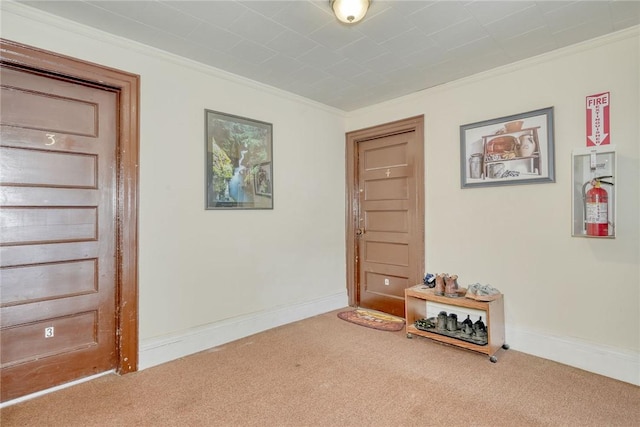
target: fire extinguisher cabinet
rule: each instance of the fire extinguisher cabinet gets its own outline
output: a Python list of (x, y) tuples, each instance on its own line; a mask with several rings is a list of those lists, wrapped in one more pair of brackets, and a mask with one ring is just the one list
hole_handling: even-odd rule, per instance
[(616, 186), (615, 181), (616, 175), (616, 151), (614, 145), (605, 145), (572, 150), (572, 236), (576, 237), (599, 238), (615, 238), (616, 232)]

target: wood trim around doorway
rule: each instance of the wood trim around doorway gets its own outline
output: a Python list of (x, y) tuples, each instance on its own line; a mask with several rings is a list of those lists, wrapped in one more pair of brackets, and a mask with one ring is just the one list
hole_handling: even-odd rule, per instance
[(415, 236), (422, 242), (418, 256), (414, 261), (414, 274), (419, 278), (424, 274), (425, 258), (425, 209), (424, 202), (425, 198), (424, 191), (424, 115), (413, 117), (349, 132), (346, 135), (346, 263), (348, 300), (349, 306), (356, 306), (359, 299), (358, 295), (359, 289), (359, 267), (356, 260), (357, 248), (356, 230), (358, 226), (358, 205), (359, 195), (357, 171), (358, 167), (358, 143), (369, 140), (386, 137), (397, 134), (415, 131), (420, 144), (419, 148), (420, 158), (414, 160), (417, 176), (422, 177), (416, 184), (416, 193), (418, 225), (418, 230), (414, 230)]
[(5, 65), (26, 69), (45, 75), (53, 75), (82, 82), (89, 85), (111, 89), (118, 93), (119, 111), (117, 194), (116, 200), (117, 220), (116, 253), (117, 275), (116, 281), (117, 291), (117, 344), (118, 350), (117, 371), (120, 375), (138, 370), (138, 188), (139, 140), (139, 76), (103, 66), (32, 47), (0, 38), (0, 62)]

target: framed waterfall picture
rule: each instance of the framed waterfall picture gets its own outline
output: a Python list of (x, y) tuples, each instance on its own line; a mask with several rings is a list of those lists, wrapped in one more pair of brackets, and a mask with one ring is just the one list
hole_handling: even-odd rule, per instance
[(251, 119), (205, 109), (205, 153), (206, 157), (205, 210), (227, 209), (273, 209), (273, 183), (272, 138), (272, 124)]

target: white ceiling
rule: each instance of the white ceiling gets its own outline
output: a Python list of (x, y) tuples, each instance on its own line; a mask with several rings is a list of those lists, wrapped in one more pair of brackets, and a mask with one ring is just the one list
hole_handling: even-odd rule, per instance
[(329, 1), (305, 0), (285, 1), (257, 0), (197, 1), (50, 1), (20, 1), (20, 2), (65, 18), (148, 45), (347, 111), (391, 99), (632, 26), (640, 23), (640, 1), (419, 1), (392, 1), (374, 0), (364, 20), (352, 26), (341, 24), (332, 14)]

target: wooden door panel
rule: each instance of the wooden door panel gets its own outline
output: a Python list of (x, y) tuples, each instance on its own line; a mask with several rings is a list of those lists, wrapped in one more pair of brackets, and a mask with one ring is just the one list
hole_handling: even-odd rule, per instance
[(403, 233), (407, 233), (409, 224), (408, 213), (404, 210), (387, 210), (385, 211), (367, 210), (364, 215), (365, 221), (365, 229), (369, 232), (380, 232)]
[(405, 211), (411, 208), (412, 204), (409, 200), (404, 200), (400, 200), (388, 201), (389, 200), (375, 201), (366, 201), (366, 205), (367, 209), (366, 212), (371, 211), (376, 211), (380, 212), (385, 211), (390, 211), (394, 210), (399, 211)]
[(97, 259), (47, 263), (6, 268), (2, 273), (3, 284), (0, 301), (3, 306), (17, 305), (45, 300), (75, 296), (97, 292)]
[[(98, 137), (99, 110), (98, 105), (91, 95), (93, 89), (73, 84), (73, 91), (69, 93), (64, 85), (53, 87), (46, 81), (35, 82), (29, 77), (25, 77), (21, 71), (6, 69), (2, 74), (3, 79), (0, 106), (2, 106), (2, 124), (8, 126), (15, 126), (22, 129), (31, 129), (45, 131), (49, 133), (62, 133)], [(34, 105), (38, 106), (39, 110), (47, 114), (34, 114)]]
[(402, 266), (387, 264), (369, 264), (363, 267), (363, 274), (365, 275), (371, 273), (379, 274), (384, 276), (400, 278), (405, 278), (409, 277), (409, 268), (406, 266)]
[(408, 245), (395, 243), (374, 241), (369, 240), (369, 241), (364, 242), (364, 257), (363, 262), (389, 264), (394, 265), (405, 266), (409, 266), (409, 250)]
[[(0, 312), (0, 319), (3, 329), (28, 323), (42, 321), (53, 318), (68, 316), (77, 313), (90, 311), (100, 309), (99, 306), (103, 299), (99, 292), (92, 292), (81, 295), (72, 295), (71, 297), (57, 298), (42, 300), (16, 305), (10, 305), (4, 306)], [(104, 318), (106, 319), (100, 319), (105, 328), (112, 324), (113, 320)], [(102, 341), (109, 337), (101, 337)], [(49, 339), (49, 344), (53, 341)], [(105, 310), (101, 310), (101, 314)]]
[[(385, 244), (396, 244), (409, 245), (409, 236), (406, 235), (406, 233), (380, 232), (367, 232), (366, 240), (361, 241), (370, 243), (375, 242), (381, 242)], [(365, 242), (362, 244), (366, 246)]]
[(401, 135), (393, 135), (386, 138), (386, 145), (368, 149), (364, 152), (363, 165), (363, 169), (359, 172), (364, 173), (375, 169), (386, 168), (395, 168), (408, 165), (408, 147), (405, 138)]
[[(365, 279), (367, 284), (367, 292), (376, 293), (382, 296), (386, 296), (391, 295), (396, 297), (403, 298), (405, 288), (412, 286), (409, 282), (406, 276), (401, 276), (397, 277), (390, 274), (380, 274), (367, 271)], [(406, 271), (402, 272), (406, 275)]]
[(0, 187), (0, 276), (2, 296), (0, 306), (3, 400), (111, 369), (116, 366), (116, 207), (117, 95), (113, 92), (19, 70), (3, 67), (1, 71), (2, 95), (2, 127)]
[(93, 207), (75, 207), (71, 208), (61, 207), (51, 207), (47, 208), (35, 207), (24, 208), (10, 207), (5, 207), (0, 222), (0, 245), (39, 244), (51, 242), (76, 241), (88, 241), (97, 239), (97, 209)]
[(65, 206), (69, 207), (76, 206), (97, 206), (99, 202), (99, 194), (94, 191), (80, 189), (54, 188), (56, 189), (35, 187), (0, 186), (0, 205), (6, 207), (33, 206)]
[(85, 188), (97, 188), (97, 156), (78, 153), (53, 152), (49, 150), (40, 150), (10, 147), (0, 147), (0, 183), (7, 185), (22, 185)]
[[(98, 321), (97, 310), (75, 314), (67, 316), (50, 318), (43, 321), (27, 323), (7, 328), (2, 333), (2, 349), (0, 353), (3, 368), (22, 363), (28, 363), (37, 358), (48, 357), (72, 351), (97, 345), (97, 337)], [(14, 345), (17, 341), (21, 345)]]
[(52, 243), (40, 245), (18, 246), (0, 246), (0, 264), (5, 270), (0, 270), (2, 272), (9, 268), (16, 266), (27, 265), (33, 264), (33, 260), (37, 259), (39, 263), (43, 263), (62, 262), (72, 260), (92, 259), (97, 258), (98, 252), (97, 241), (91, 241), (89, 242), (76, 242), (72, 245), (65, 243)]
[(406, 177), (395, 177), (393, 178), (384, 179), (366, 180), (364, 183), (364, 200), (367, 201), (386, 200), (397, 199), (409, 199), (409, 186)]

